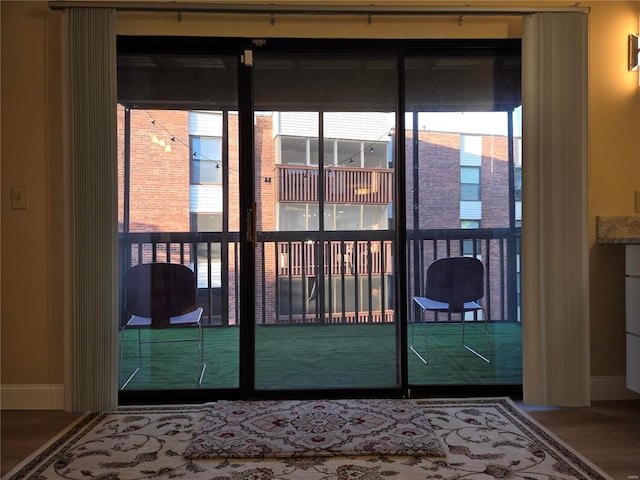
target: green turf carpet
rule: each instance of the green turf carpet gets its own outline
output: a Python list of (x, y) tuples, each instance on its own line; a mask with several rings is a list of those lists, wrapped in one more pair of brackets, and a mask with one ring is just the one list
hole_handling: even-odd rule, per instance
[[(256, 389), (356, 388), (397, 387), (397, 359), (395, 329), (393, 324), (369, 325), (332, 325), (260, 326), (256, 328)], [(521, 384), (522, 366), (521, 328), (517, 323), (489, 323), (487, 336), (482, 323), (466, 325), (467, 344), (492, 360), (489, 365), (462, 346), (462, 325), (428, 325), (428, 366), (423, 363), (410, 350), (408, 354), (409, 383), (415, 385), (476, 384)], [(196, 388), (199, 374), (199, 358), (196, 343), (167, 342), (142, 345), (141, 369), (126, 389), (171, 389)], [(237, 327), (204, 328), (204, 357), (207, 367), (202, 384), (202, 388), (237, 388), (239, 375), (239, 332)], [(137, 331), (127, 330), (126, 335), (119, 337), (124, 348), (120, 370), (121, 384), (138, 363)], [(196, 334), (192, 329), (142, 331), (143, 339), (166, 340)], [(415, 348), (424, 353), (423, 329), (418, 325), (414, 338)]]

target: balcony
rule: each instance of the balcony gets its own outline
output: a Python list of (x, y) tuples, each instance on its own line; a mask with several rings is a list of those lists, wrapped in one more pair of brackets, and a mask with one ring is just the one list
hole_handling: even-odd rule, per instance
[[(327, 203), (389, 204), (393, 202), (393, 169), (371, 169), (340, 167), (325, 167), (324, 174), (325, 195), (323, 200)], [(277, 202), (289, 202), (310, 203), (318, 201), (318, 167), (293, 165), (275, 164), (277, 175)]]
[[(392, 231), (314, 232), (263, 232), (257, 237), (255, 286), (251, 293), (255, 299), (255, 325), (260, 347), (256, 362), (257, 388), (325, 388), (391, 386), (396, 384), (395, 370), (379, 365), (393, 366), (397, 360), (397, 305), (402, 300), (410, 323), (418, 316), (410, 297), (422, 292), (424, 271), (434, 259), (449, 255), (472, 254), (481, 258), (485, 266), (485, 296), (482, 302), (489, 320), (487, 342), (481, 324), (475, 325), (477, 346), (493, 360), (490, 366), (460, 346), (460, 326), (443, 314), (426, 319), (439, 327), (429, 327), (429, 365), (425, 365), (413, 354), (408, 355), (409, 383), (413, 385), (494, 384), (516, 385), (521, 383), (520, 272), (520, 232), (507, 229), (483, 229), (479, 230), (421, 230), (407, 234), (405, 251), (408, 266), (406, 270), (407, 296), (401, 299), (396, 295), (396, 270)], [(239, 233), (162, 233), (123, 234), (120, 239), (124, 265), (154, 261), (183, 263), (198, 272), (199, 303), (204, 309), (205, 359), (209, 365), (202, 386), (206, 388), (237, 388), (239, 375), (239, 352), (240, 287), (236, 271), (239, 264)], [(138, 374), (128, 389), (196, 389), (195, 354), (168, 353), (161, 343), (142, 352), (146, 371)], [(121, 340), (129, 353), (122, 357), (121, 378), (125, 380), (138, 361), (135, 336), (129, 331)], [(283, 383), (282, 364), (293, 365), (300, 372), (293, 384)], [(147, 332), (153, 339), (162, 342), (171, 331), (160, 330)]]

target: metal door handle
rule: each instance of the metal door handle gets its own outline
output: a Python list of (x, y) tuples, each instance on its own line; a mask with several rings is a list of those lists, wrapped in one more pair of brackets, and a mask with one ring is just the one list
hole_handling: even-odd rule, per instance
[(246, 209), (246, 221), (247, 231), (246, 238), (248, 242), (250, 242), (253, 248), (257, 248), (257, 219), (256, 217), (257, 213), (256, 202), (253, 202), (251, 209)]

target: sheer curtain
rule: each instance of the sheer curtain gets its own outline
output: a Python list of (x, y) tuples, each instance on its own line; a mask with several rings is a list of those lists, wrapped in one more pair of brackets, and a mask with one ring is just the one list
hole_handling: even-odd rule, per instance
[(540, 13), (527, 16), (523, 19), (522, 85), (523, 97), (523, 276), (522, 295), (523, 301), (524, 401), (532, 404), (571, 406), (589, 405), (590, 401), (588, 257), (588, 229), (587, 74), (588, 16), (583, 13)]
[(70, 285), (71, 289), (68, 373), (68, 408), (75, 412), (112, 410), (117, 406), (117, 253), (117, 206), (116, 69), (115, 10), (100, 8), (70, 8), (65, 13), (67, 26), (70, 147), (71, 256), (72, 260)]

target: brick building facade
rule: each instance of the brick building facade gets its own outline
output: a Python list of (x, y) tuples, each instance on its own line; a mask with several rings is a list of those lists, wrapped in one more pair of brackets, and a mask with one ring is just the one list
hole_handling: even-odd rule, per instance
[[(236, 324), (239, 312), (236, 300), (238, 292), (237, 276), (238, 244), (234, 238), (242, 221), (239, 210), (238, 119), (234, 112), (212, 122), (223, 127), (205, 133), (222, 144), (220, 161), (206, 158), (194, 148), (194, 117), (197, 113), (175, 110), (129, 110), (118, 107), (119, 232), (129, 234), (155, 232), (196, 232), (200, 221), (217, 226), (208, 242), (204, 231), (193, 243), (169, 242), (170, 259), (163, 252), (156, 261), (180, 261), (198, 270), (199, 287), (208, 290), (212, 318), (220, 316), (222, 324)], [(473, 228), (510, 228), (508, 143), (506, 136), (479, 136), (419, 130), (418, 142), (406, 136), (407, 231)], [(320, 307), (312, 299), (317, 278), (330, 278), (323, 288), (333, 289), (335, 298), (326, 303), (325, 321), (362, 321), (345, 310), (352, 287), (340, 298), (339, 282), (354, 275), (355, 289), (374, 291), (374, 295), (361, 291), (361, 304), (374, 301), (369, 308), (369, 321), (388, 321), (394, 318), (390, 278), (393, 271), (391, 242), (335, 242), (322, 245), (325, 264), (320, 275), (317, 264), (318, 242), (264, 242), (256, 251), (256, 318), (265, 323), (315, 321)], [(283, 175), (288, 175), (308, 199), (305, 214), (311, 216), (317, 203), (318, 171), (313, 165), (281, 166), (279, 140), (282, 132), (271, 114), (256, 115), (254, 124), (255, 168), (253, 181), (257, 206), (257, 232), (282, 232), (284, 202), (298, 207), (306, 202), (292, 202), (282, 191)], [(361, 151), (354, 151), (353, 158), (364, 157), (364, 149), (383, 146), (389, 151), (388, 168), (368, 168), (339, 159), (324, 168), (325, 194), (336, 205), (351, 208), (354, 204), (346, 201), (348, 193), (367, 194), (368, 202), (390, 202), (391, 195), (374, 197), (362, 178), (380, 190), (379, 182), (391, 177), (393, 135), (380, 142), (363, 138)], [(425, 258), (472, 253), (489, 262), (492, 273), (488, 285), (492, 304), (500, 304), (502, 277), (495, 272), (505, 269), (500, 243), (479, 240), (448, 244), (446, 251), (428, 252)], [(219, 168), (223, 173), (214, 181), (199, 186), (193, 175), (197, 159), (209, 161), (209, 168)], [(153, 260), (149, 254), (137, 255), (131, 243), (131, 263)], [(479, 184), (464, 186), (464, 167)], [(415, 275), (409, 274), (409, 291), (418, 293), (421, 286), (413, 284)], [(128, 183), (128, 226), (125, 226), (125, 187)], [(463, 200), (462, 188), (467, 188), (473, 198), (477, 189), (477, 200)], [(128, 149), (128, 175), (125, 175), (125, 143)], [(366, 268), (377, 268), (375, 283)], [(467, 144), (475, 146), (468, 157), (463, 150)], [(381, 203), (382, 208), (391, 216), (390, 203)], [(379, 267), (365, 267), (372, 257)], [(335, 184), (338, 178), (344, 183), (339, 189)], [(343, 262), (348, 252), (351, 264)], [(202, 259), (211, 264), (205, 270)], [(333, 198), (331, 192), (342, 192)]]

